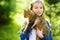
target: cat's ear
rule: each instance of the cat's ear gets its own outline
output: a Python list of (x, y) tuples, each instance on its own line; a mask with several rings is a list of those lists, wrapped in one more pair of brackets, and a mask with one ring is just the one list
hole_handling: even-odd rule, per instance
[(28, 11), (24, 10), (24, 17), (27, 18), (27, 14), (25, 13)]

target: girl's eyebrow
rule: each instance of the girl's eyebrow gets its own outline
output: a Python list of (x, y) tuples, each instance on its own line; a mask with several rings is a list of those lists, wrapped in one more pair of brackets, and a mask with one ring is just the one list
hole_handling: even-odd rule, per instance
[(37, 6), (34, 8), (39, 8)]
[(38, 6), (35, 6), (35, 8), (38, 8)]

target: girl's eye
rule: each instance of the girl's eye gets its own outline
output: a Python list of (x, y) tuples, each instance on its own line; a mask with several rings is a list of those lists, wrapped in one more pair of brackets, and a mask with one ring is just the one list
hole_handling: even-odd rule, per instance
[(35, 7), (35, 9), (38, 9), (38, 7)]
[(40, 7), (41, 10), (43, 7)]

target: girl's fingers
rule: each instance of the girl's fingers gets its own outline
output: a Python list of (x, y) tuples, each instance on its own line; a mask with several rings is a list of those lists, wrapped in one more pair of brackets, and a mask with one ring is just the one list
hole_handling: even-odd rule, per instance
[(37, 27), (37, 30), (42, 31), (43, 31), (43, 29), (39, 30)]
[(43, 32), (42, 34), (43, 30), (39, 30), (38, 27), (36, 31), (37, 37), (38, 35), (41, 39), (43, 36)]

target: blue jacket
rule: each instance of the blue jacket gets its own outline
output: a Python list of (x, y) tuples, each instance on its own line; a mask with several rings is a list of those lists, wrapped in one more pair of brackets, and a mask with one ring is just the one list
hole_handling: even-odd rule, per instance
[[(24, 34), (22, 33), (24, 32), (20, 33), (20, 39), (22, 40), (26, 40), (24, 39), (29, 40), (29, 34), (32, 30), (32, 28), (31, 28), (26, 32), (28, 33)], [(52, 33), (51, 30), (49, 35), (51, 36), (47, 37), (45, 34), (44, 37), (41, 39), (44, 40), (52, 40)], [(48, 22), (46, 22), (49, 28), (50, 28), (50, 26)]]

